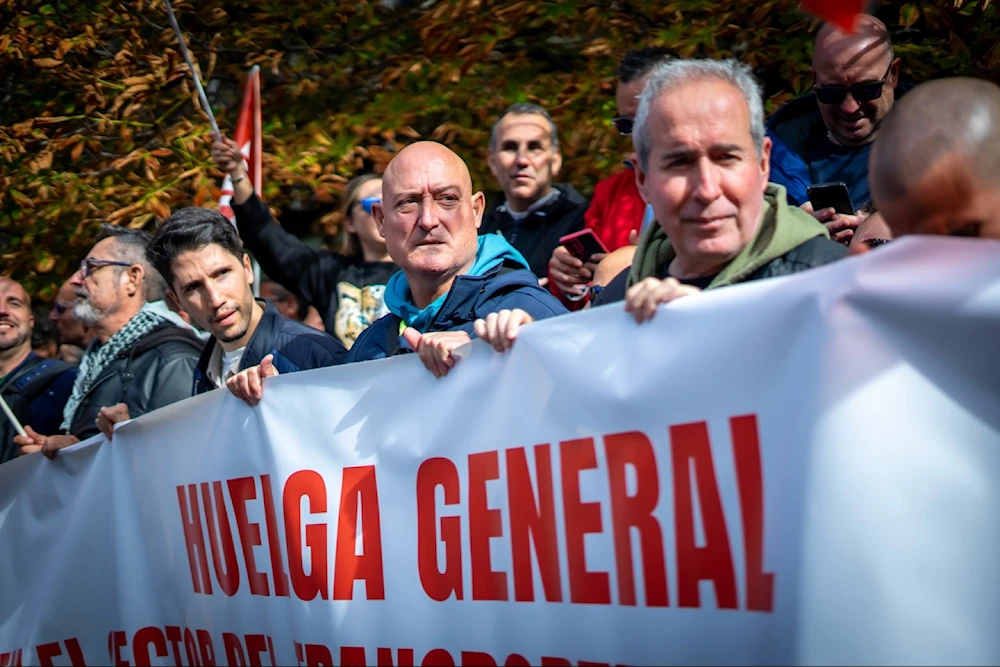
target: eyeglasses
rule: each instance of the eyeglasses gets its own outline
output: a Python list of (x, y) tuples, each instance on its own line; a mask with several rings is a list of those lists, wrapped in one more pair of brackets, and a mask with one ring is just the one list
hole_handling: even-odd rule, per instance
[(361, 200), (361, 204), (367, 214), (372, 214), (372, 208), (374, 204), (383, 202), (382, 201), (381, 197), (371, 196), (373, 197), (367, 197)]
[(814, 91), (819, 102), (826, 105), (838, 105), (842, 103), (849, 91), (854, 100), (860, 103), (877, 99), (881, 97), (884, 85), (892, 68), (891, 62), (883, 77), (879, 80), (854, 84), (850, 86), (833, 85), (827, 86), (815, 86)]
[(61, 315), (75, 306), (74, 302), (60, 301), (55, 301), (53, 306), (53, 310), (57, 315)]
[(86, 278), (92, 273), (98, 269), (107, 266), (117, 266), (130, 267), (134, 264), (128, 262), (90, 258), (86, 258), (81, 261), (79, 272), (81, 277)]
[(875, 238), (870, 238), (863, 241), (869, 248), (874, 248), (891, 242), (887, 239)]
[(620, 134), (626, 136), (631, 134), (633, 130), (634, 117), (630, 116), (616, 116), (611, 119), (613, 124)]

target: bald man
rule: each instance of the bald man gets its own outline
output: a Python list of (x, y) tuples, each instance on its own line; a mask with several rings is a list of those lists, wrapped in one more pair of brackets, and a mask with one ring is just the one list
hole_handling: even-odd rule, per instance
[(347, 361), (380, 359), (404, 352), (417, 352), (427, 368), (440, 378), (456, 363), (451, 351), (471, 339), (476, 321), (503, 310), (518, 308), (527, 311), (537, 320), (567, 312), (550, 293), (540, 287), (523, 256), (499, 235), (478, 236), (486, 201), (482, 192), (473, 192), (470, 174), (465, 162), (447, 147), (433, 142), (419, 142), (402, 149), (387, 166), (382, 182), (382, 202), (374, 204), (372, 211), (380, 234), (384, 237), (388, 253), (401, 270), (392, 276), (385, 289), (385, 303), (390, 313), (372, 324), (353, 344)]
[(895, 237), (912, 234), (932, 234), (1000, 239), (1000, 87), (988, 81), (964, 78), (949, 78), (924, 83), (914, 89), (888, 117), (872, 152), (870, 169), (874, 201)]
[[(63, 409), (71, 393), (77, 372), (75, 368), (61, 361), (41, 358), (31, 350), (32, 331), (35, 324), (29, 295), (19, 283), (3, 276), (0, 280), (0, 393), (22, 425), (29, 425), (39, 429), (57, 430), (62, 420)], [(0, 463), (16, 458), (18, 450), (13, 441), (17, 431), (5, 414), (0, 413)]]
[(775, 113), (768, 124), (768, 133), (773, 143), (771, 158), (771, 182), (785, 186), (790, 203), (801, 205), (826, 225), (834, 240), (848, 243), (862, 218), (832, 209), (813, 210), (807, 191), (807, 186), (831, 182), (844, 182), (847, 186), (855, 211), (871, 199), (868, 178), (868, 164), (870, 149), (882, 122), (904, 89), (899, 87), (900, 60), (894, 56), (889, 33), (885, 25), (875, 17), (864, 15), (858, 19), (855, 33), (844, 33), (828, 23), (818, 32), (814, 48), (812, 71), (814, 79), (814, 92), (789, 103)]

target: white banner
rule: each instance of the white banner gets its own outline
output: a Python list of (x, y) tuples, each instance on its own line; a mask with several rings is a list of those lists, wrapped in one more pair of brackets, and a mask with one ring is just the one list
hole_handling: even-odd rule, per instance
[(113, 442), (83, 443), (50, 460), (31, 455), (0, 467), (0, 664), (317, 665), (567, 665), (861, 663), (998, 664), (1000, 650), (1000, 244), (956, 239), (905, 240), (822, 269), (686, 298), (662, 308), (652, 322), (637, 326), (618, 304), (528, 326), (506, 356), (476, 342), (447, 377), (438, 381), (412, 356), (277, 377), (256, 409), (219, 390), (158, 411), (120, 427)]

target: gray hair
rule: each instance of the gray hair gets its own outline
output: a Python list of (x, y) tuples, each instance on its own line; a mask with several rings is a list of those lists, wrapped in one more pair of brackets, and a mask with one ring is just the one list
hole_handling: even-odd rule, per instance
[(762, 157), (765, 132), (763, 104), (761, 89), (749, 66), (731, 59), (721, 61), (705, 59), (676, 59), (659, 65), (653, 70), (641, 95), (632, 135), (633, 143), (643, 170), (647, 172), (652, 141), (648, 124), (651, 105), (665, 92), (681, 84), (695, 80), (714, 79), (729, 83), (739, 90), (749, 108), (750, 124), (749, 130), (758, 158)]
[(559, 145), (557, 128), (549, 113), (542, 107), (538, 105), (529, 103), (516, 103), (505, 110), (495, 122), (491, 130), (489, 145), (489, 150), (495, 152), (497, 147), (499, 125), (504, 118), (509, 115), (538, 115), (543, 117), (547, 121), (550, 131), (550, 137), (553, 151), (558, 150)]
[[(113, 252), (118, 260), (141, 266), (144, 270), (143, 285), (143, 299), (148, 302), (164, 300), (167, 287), (165, 280), (150, 262), (147, 256), (147, 252), (153, 237), (145, 231), (112, 225), (104, 222), (96, 239), (97, 243), (106, 238), (115, 238), (116, 246)], [(126, 270), (120, 267), (120, 272)]]

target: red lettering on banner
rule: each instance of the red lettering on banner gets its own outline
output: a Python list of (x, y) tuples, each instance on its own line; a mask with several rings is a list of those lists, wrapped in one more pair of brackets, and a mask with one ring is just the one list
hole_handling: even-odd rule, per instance
[(504, 601), (508, 600), (506, 573), (492, 571), (490, 552), (490, 538), (502, 536), (501, 513), (498, 509), (489, 509), (486, 488), (487, 481), (499, 479), (498, 451), (471, 454), (468, 459), (469, 473), (469, 529), (471, 553), (472, 600), (485, 600)]
[(268, 651), (266, 636), (262, 634), (247, 634), (245, 638), (246, 651), (250, 667), (263, 667), (260, 656)]
[(52, 642), (44, 644), (38, 645), (36, 649), (39, 661), (39, 665), (43, 667), (53, 667), (53, 659), (61, 655), (62, 651), (61, 646), (59, 642)]
[(568, 660), (563, 658), (542, 656), (540, 663), (542, 667), (572, 667), (572, 663)]
[(530, 543), (534, 544), (546, 600), (550, 602), (562, 602), (562, 596), (554, 501), (550, 445), (542, 444), (534, 448), (536, 473), (538, 482), (538, 495), (536, 500), (532, 486), (525, 449), (521, 448), (509, 449), (506, 453), (512, 559), (515, 599), (519, 601), (534, 601), (534, 589)]
[(250, 522), (248, 518), (246, 503), (257, 498), (255, 481), (253, 476), (227, 480), (230, 497), (233, 503), (234, 513), (241, 542), (243, 554), (251, 592), (254, 595), (266, 596), (270, 595), (269, 588), (266, 575), (258, 571), (253, 551), (253, 547), (262, 545), (261, 534), (259, 524)]
[[(121, 656), (121, 648), (128, 646), (128, 639), (125, 631), (111, 631), (108, 638), (110, 662), (116, 667), (127, 667), (131, 664)], [(0, 666), (4, 663), (0, 660)]]
[(491, 655), (481, 652), (461, 651), (461, 664), (464, 666), (489, 667), (497, 667), (497, 663)]
[[(366, 582), (366, 597), (370, 600), (384, 600), (384, 578), (378, 497), (375, 468), (369, 465), (343, 468), (336, 547), (333, 600), (353, 600), (353, 589), (355, 581), (362, 580)], [(359, 506), (361, 513), (363, 552), (361, 556), (356, 555), (357, 521)]]
[(176, 626), (166, 626), (164, 629), (167, 640), (171, 645), (176, 667), (182, 667), (182, 664), (180, 652), (180, 644), (183, 639), (180, 628)]
[(305, 526), (305, 543), (309, 550), (310, 573), (305, 575), (302, 553), (302, 531), (301, 498), (307, 497), (309, 512), (314, 514), (327, 512), (327, 493), (323, 478), (316, 471), (304, 470), (295, 473), (288, 478), (284, 488), (283, 499), (288, 556), (292, 587), (297, 597), (305, 601), (313, 600), (318, 594), (325, 601), (328, 597), (328, 562), (327, 525), (323, 523), (313, 523)]
[(188, 666), (201, 667), (201, 662), (199, 658), (199, 653), (194, 634), (189, 628), (184, 628), (183, 638)]
[(742, 519), (746, 574), (747, 610), (771, 612), (773, 608), (774, 573), (763, 573), (764, 523), (763, 500), (763, 478), (757, 421), (755, 414), (731, 418), (730, 423)]
[(132, 640), (134, 661), (136, 665), (151, 665), (150, 645), (154, 649), (156, 657), (164, 658), (168, 656), (167, 644), (163, 632), (157, 627), (153, 626), (149, 626), (141, 629), (136, 632)]
[(0, 653), (0, 667), (22, 667), (22, 649), (17, 649), (13, 651), (4, 653)]
[(585, 544), (585, 535), (603, 532), (599, 502), (581, 502), (579, 472), (597, 468), (593, 437), (560, 442), (560, 451), (564, 513), (571, 601), (575, 603), (610, 604), (609, 574), (605, 572), (591, 572), (586, 569)]
[[(607, 459), (611, 508), (620, 604), (634, 606), (636, 601), (630, 528), (635, 527), (639, 532), (645, 588), (645, 606), (664, 607), (668, 605), (665, 558), (661, 526), (653, 514), (659, 502), (659, 478), (654, 450), (648, 437), (638, 431), (605, 436), (604, 441)], [(637, 487), (635, 495), (628, 497), (626, 485), (626, 466), (631, 466), (636, 475)]]
[(304, 656), (305, 664), (310, 667), (333, 667), (334, 663), (331, 651), (325, 645), (311, 644), (304, 644)]
[(278, 596), (289, 597), (288, 577), (284, 570), (280, 541), (275, 537), (279, 534), (277, 523), (270, 480), (270, 475), (265, 474), (261, 476), (262, 498), (265, 514), (265, 522), (267, 531), (269, 551), (271, 562), (272, 580), (274, 587), (274, 594)]
[(246, 659), (241, 639), (236, 634), (225, 632), (222, 635), (224, 647), (226, 655), (227, 665), (235, 667), (246, 667)]
[(216, 661), (215, 662), (214, 645), (211, 636), (206, 630), (199, 629), (195, 631), (198, 641), (198, 645), (201, 657), (201, 662), (204, 667), (215, 667)]
[(366, 663), (365, 649), (361, 647), (342, 646), (340, 650), (340, 665), (343, 667), (365, 667)]
[(504, 662), (504, 667), (531, 667), (531, 663), (524, 657), (518, 654), (510, 654)]
[[(713, 581), (719, 609), (737, 609), (737, 600), (734, 568), (721, 500), (715, 475), (708, 430), (706, 421), (670, 427), (672, 462), (673, 466), (678, 578), (678, 600), (681, 607), (700, 607), (699, 580)], [(693, 463), (706, 545), (698, 548), (695, 538), (695, 522), (689, 462)]]
[(197, 501), (197, 486), (192, 484), (187, 487), (190, 504), (185, 496), (185, 489), (183, 485), (176, 487), (192, 579), (194, 593), (212, 594), (204, 537), (201, 526), (201, 517)]
[[(208, 483), (201, 483), (201, 491), (214, 569), (220, 587), (226, 595), (231, 597), (238, 591), (240, 584), (240, 577), (235, 546), (224, 495), (222, 482), (216, 481), (211, 485), (214, 492), (214, 511)], [(211, 593), (211, 587), (207, 592)]]
[(424, 667), (455, 667), (455, 661), (447, 650), (438, 648), (432, 650), (426, 654), (421, 664)]
[(422, 586), (432, 600), (444, 601), (454, 593), (457, 600), (463, 600), (461, 548), (461, 521), (459, 517), (441, 517), (440, 522), (440, 537), (445, 546), (445, 570), (440, 569), (437, 556), (438, 535), (435, 491), (438, 486), (444, 487), (444, 505), (456, 505), (461, 501), (457, 468), (450, 460), (438, 457), (425, 460), (417, 471), (417, 497), (418, 569)]
[(414, 649), (410, 648), (405, 648), (397, 649), (397, 659), (394, 664), (391, 648), (383, 648), (381, 647), (377, 649), (377, 663), (378, 667), (414, 667)]

